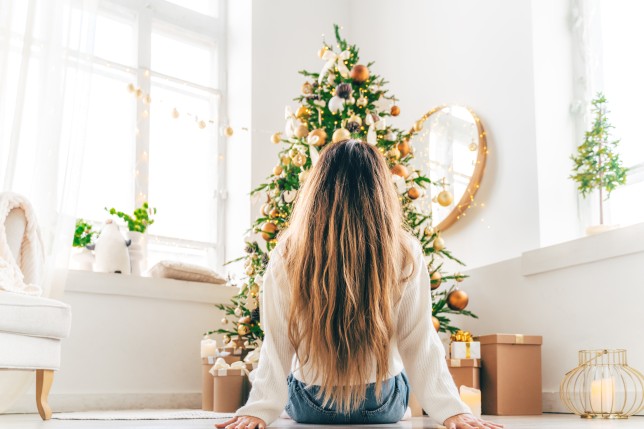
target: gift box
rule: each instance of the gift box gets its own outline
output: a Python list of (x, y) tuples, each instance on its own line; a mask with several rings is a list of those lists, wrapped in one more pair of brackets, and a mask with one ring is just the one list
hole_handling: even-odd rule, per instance
[(481, 359), (480, 342), (474, 341), (470, 342), (452, 342), (450, 345), (450, 357), (456, 359)]
[(202, 410), (207, 411), (213, 411), (213, 377), (209, 371), (215, 362), (213, 360), (210, 364), (208, 358), (202, 358)]
[(494, 334), (480, 336), (482, 363), (481, 374), (482, 408), (483, 414), (494, 415), (537, 415), (542, 413), (541, 345), (543, 337), (537, 336), (510, 334)]
[(233, 413), (243, 405), (246, 401), (250, 388), (248, 380), (248, 373), (247, 364), (241, 363), (234, 365), (232, 368), (221, 359), (208, 371), (212, 375), (213, 383), (213, 391), (212, 395), (213, 401), (213, 405), (212, 409), (214, 412)]
[(447, 359), (447, 363), (449, 371), (457, 387), (464, 386), (477, 389), (480, 389), (480, 375), (481, 361), (478, 359), (453, 359)]

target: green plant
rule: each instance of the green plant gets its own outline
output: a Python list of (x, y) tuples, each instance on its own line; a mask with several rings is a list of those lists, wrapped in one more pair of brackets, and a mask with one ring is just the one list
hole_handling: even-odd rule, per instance
[(148, 202), (144, 202), (141, 207), (135, 209), (132, 216), (123, 212), (118, 211), (114, 208), (105, 208), (111, 215), (115, 215), (124, 220), (127, 224), (129, 231), (145, 233), (148, 227), (154, 223), (152, 216), (157, 212), (156, 208), (150, 208)]
[(78, 218), (76, 222), (75, 230), (73, 240), (73, 247), (82, 248), (86, 247), (88, 245), (92, 244), (98, 232), (93, 231), (93, 226), (83, 219)]
[(611, 137), (610, 131), (613, 127), (608, 121), (607, 115), (608, 111), (606, 107), (607, 101), (604, 95), (600, 92), (592, 102), (593, 124), (591, 129), (585, 132), (584, 142), (577, 149), (577, 155), (571, 155), (574, 166), (570, 178), (578, 183), (578, 190), (584, 198), (594, 190), (599, 190), (600, 210), (600, 224), (603, 224), (603, 212), (604, 190), (607, 194), (606, 199), (610, 198), (610, 193), (617, 187), (626, 183), (626, 176), (628, 169), (624, 168), (617, 152), (617, 147), (620, 141)]

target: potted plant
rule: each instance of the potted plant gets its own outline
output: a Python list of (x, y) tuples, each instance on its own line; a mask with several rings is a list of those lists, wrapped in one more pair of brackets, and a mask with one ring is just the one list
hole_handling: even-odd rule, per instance
[(614, 226), (604, 225), (604, 201), (608, 199), (615, 188), (626, 183), (626, 176), (628, 169), (624, 168), (617, 152), (617, 146), (621, 140), (612, 138), (610, 131), (614, 127), (608, 122), (606, 105), (608, 101), (600, 91), (592, 102), (593, 123), (591, 129), (585, 132), (584, 142), (577, 149), (577, 154), (571, 156), (574, 166), (570, 178), (577, 182), (579, 191), (584, 198), (597, 189), (599, 200), (599, 225), (594, 225), (587, 228), (587, 234), (593, 234), (610, 229)]
[(141, 207), (135, 209), (132, 215), (127, 214), (114, 208), (105, 208), (111, 215), (115, 215), (126, 222), (128, 229), (128, 237), (131, 241), (129, 248), (132, 275), (139, 275), (147, 269), (147, 239), (145, 233), (148, 227), (154, 223), (152, 216), (156, 214), (156, 208), (150, 208), (148, 202), (144, 202)]
[(93, 244), (97, 234), (97, 232), (93, 230), (93, 226), (85, 220), (79, 218), (76, 221), (72, 245), (75, 251), (72, 257), (72, 268), (75, 269), (92, 271), (93, 255), (91, 251), (87, 246)]

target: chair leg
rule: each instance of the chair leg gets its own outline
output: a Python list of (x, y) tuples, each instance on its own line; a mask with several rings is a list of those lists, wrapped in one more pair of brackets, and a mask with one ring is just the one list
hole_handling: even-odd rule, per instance
[(36, 399), (38, 411), (43, 420), (48, 420), (51, 418), (52, 412), (48, 402), (48, 395), (53, 382), (54, 373), (53, 370), (44, 370), (40, 369), (36, 371)]

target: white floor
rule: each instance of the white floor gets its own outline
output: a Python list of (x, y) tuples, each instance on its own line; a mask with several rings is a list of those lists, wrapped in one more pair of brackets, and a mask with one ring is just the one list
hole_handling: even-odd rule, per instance
[[(136, 428), (159, 429), (182, 428), (212, 428), (214, 421), (208, 420), (176, 420), (154, 421), (75, 421), (51, 420), (43, 423), (37, 414), (16, 414), (12, 415), (0, 415), (0, 429), (87, 429)], [(488, 419), (504, 424), (509, 429), (545, 428), (562, 429), (637, 429), (644, 428), (644, 417), (632, 417), (626, 420), (587, 420), (571, 415), (545, 414), (541, 416), (527, 417), (503, 417), (493, 416)], [(413, 418), (412, 420), (391, 425), (378, 425), (372, 427), (417, 428), (441, 428), (442, 426), (435, 425), (427, 418)], [(291, 428), (298, 425), (290, 420), (279, 420), (270, 427), (279, 428)], [(351, 426), (337, 426), (332, 427), (339, 429)]]

